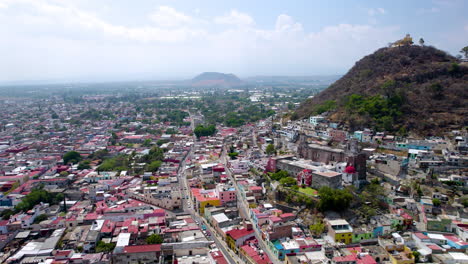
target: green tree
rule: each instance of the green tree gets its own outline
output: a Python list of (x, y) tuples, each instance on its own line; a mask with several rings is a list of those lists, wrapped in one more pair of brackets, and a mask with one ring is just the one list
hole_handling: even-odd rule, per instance
[(468, 59), (468, 46), (463, 47), (460, 51), (460, 53), (462, 53), (465, 57), (465, 59)]
[(48, 216), (46, 214), (42, 214), (38, 216), (34, 219), (34, 223), (37, 224), (43, 221), (48, 219)]
[(176, 134), (179, 132), (175, 129), (173, 128), (169, 128), (164, 132), (167, 134)]
[(267, 144), (266, 151), (265, 149), (266, 154), (271, 155), (275, 154), (276, 150), (273, 144), (269, 144), (268, 146)]
[(85, 160), (85, 161), (80, 162), (77, 168), (79, 170), (90, 169), (91, 167), (90, 165), (90, 161), (89, 160)]
[(279, 181), (283, 178), (288, 177), (288, 172), (282, 170), (278, 170), (280, 171), (273, 173), (270, 175), (271, 179), (278, 181)]
[(169, 141), (164, 139), (160, 139), (155, 143), (159, 146), (160, 146), (168, 142)]
[(292, 186), (297, 185), (297, 182), (295, 178), (291, 177), (287, 177), (280, 179), (280, 184), (283, 186), (289, 187)]
[(154, 160), (156, 161), (152, 161), (147, 167), (147, 170), (152, 172), (156, 172), (160, 167), (162, 165), (162, 161), (158, 160)]
[(162, 244), (163, 242), (163, 237), (161, 235), (157, 234), (153, 234), (149, 236), (145, 239), (145, 240), (147, 244)]
[(350, 205), (353, 198), (353, 196), (349, 190), (345, 189), (344, 190), (334, 189), (325, 186), (319, 189), (320, 201), (318, 205), (318, 209), (322, 211), (332, 210), (337, 211), (343, 211), (349, 208)]
[(309, 226), (309, 228), (312, 234), (316, 236), (320, 236), (325, 230), (325, 225), (322, 220), (318, 220), (315, 224)]
[(151, 139), (145, 139), (143, 143), (142, 144), (143, 147), (150, 147), (151, 145), (151, 141), (152, 143)]
[(238, 152), (231, 152), (229, 154), (228, 152), (228, 156), (233, 160), (236, 159), (239, 154)]
[(70, 151), (66, 153), (65, 153), (63, 157), (63, 160), (64, 164), (73, 163), (73, 164), (77, 163), (82, 160), (82, 158), (80, 154), (78, 152), (74, 151)]
[(198, 138), (205, 136), (211, 136), (215, 134), (216, 132), (216, 127), (213, 125), (206, 126), (206, 127), (202, 125), (199, 125), (195, 128), (194, 133), (197, 137)]
[(6, 209), (2, 211), (1, 214), (0, 214), (3, 220), (7, 220), (11, 217), (10, 216), (15, 214), (16, 213), (12, 210), (10, 209)]
[(441, 201), (439, 199), (435, 198), (431, 200), (433, 201), (432, 202), (434, 206), (439, 207), (441, 205)]
[(461, 203), (465, 208), (468, 207), (468, 197), (465, 197), (461, 198)]
[(420, 252), (416, 251), (413, 251), (412, 254), (413, 255), (415, 259), (415, 263), (419, 263), (420, 261), (420, 256), (421, 256)]
[(115, 243), (106, 243), (102, 240), (98, 242), (97, 245), (95, 249), (96, 253), (105, 252), (109, 252), (113, 251), (116, 245)]
[(336, 101), (332, 100), (328, 100), (321, 104), (316, 106), (315, 109), (315, 114), (321, 114), (325, 112), (331, 111), (335, 109), (337, 105)]

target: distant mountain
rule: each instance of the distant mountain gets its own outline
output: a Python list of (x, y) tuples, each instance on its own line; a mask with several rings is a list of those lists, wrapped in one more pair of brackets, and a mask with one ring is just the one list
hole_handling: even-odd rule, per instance
[(216, 72), (205, 72), (201, 74), (192, 79), (191, 82), (192, 86), (217, 86), (226, 87), (237, 86), (242, 84), (242, 82), (236, 75), (232, 74), (228, 74)]
[(341, 77), (341, 75), (314, 75), (310, 76), (257, 76), (249, 77), (242, 80), (249, 83), (259, 83), (266, 84), (270, 83), (275, 84), (300, 84), (315, 85), (330, 84), (332, 83)]
[(312, 115), (328, 111), (330, 119), (347, 126), (352, 130), (362, 129), (366, 127), (397, 132), (404, 134), (409, 131), (422, 135), (429, 135), (450, 128), (457, 128), (468, 125), (468, 67), (455, 58), (436, 48), (427, 46), (405, 45), (398, 47), (382, 48), (358, 61), (344, 76), (316, 96), (305, 101), (298, 109), (295, 114), (295, 118), (305, 118)]

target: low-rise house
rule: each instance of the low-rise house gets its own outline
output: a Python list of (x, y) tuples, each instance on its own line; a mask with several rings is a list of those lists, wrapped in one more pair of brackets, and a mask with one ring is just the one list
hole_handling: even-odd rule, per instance
[(332, 238), (335, 243), (339, 243), (350, 244), (352, 243), (353, 235), (353, 229), (347, 221), (342, 219), (334, 220), (330, 220), (326, 219), (326, 224), (328, 228), (328, 235)]

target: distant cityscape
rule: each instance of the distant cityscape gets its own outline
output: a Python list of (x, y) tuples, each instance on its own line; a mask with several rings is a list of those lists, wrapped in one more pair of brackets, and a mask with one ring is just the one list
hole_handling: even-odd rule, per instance
[[(1, 263), (300, 263), (414, 263), (419, 262), (464, 263), (468, 257), (464, 252), (468, 247), (466, 179), (468, 142), (466, 130), (451, 130), (439, 136), (415, 138), (369, 129), (351, 131), (330, 120), (327, 112), (294, 121), (289, 118), (301, 102), (325, 89), (330, 82), (279, 77), (226, 87), (207, 89), (194, 84), (131, 83), (54, 85), (39, 87), (24, 86), (20, 89), (3, 88), (0, 138), (1, 242)], [(201, 81), (205, 83), (226, 86), (225, 81)]]

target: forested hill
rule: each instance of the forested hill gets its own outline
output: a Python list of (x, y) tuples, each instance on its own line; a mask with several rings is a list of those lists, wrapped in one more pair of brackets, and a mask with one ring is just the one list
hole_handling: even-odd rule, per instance
[(295, 115), (298, 118), (305, 118), (311, 115), (329, 112), (331, 120), (347, 125), (352, 130), (361, 129), (366, 127), (397, 132), (404, 134), (409, 131), (422, 135), (429, 135), (450, 128), (457, 128), (467, 125), (468, 107), (468, 66), (462, 64), (454, 57), (433, 47), (411, 45), (407, 46), (388, 48), (381, 48), (374, 53), (363, 58), (352, 67), (347, 74), (316, 96), (304, 102), (298, 109)]

